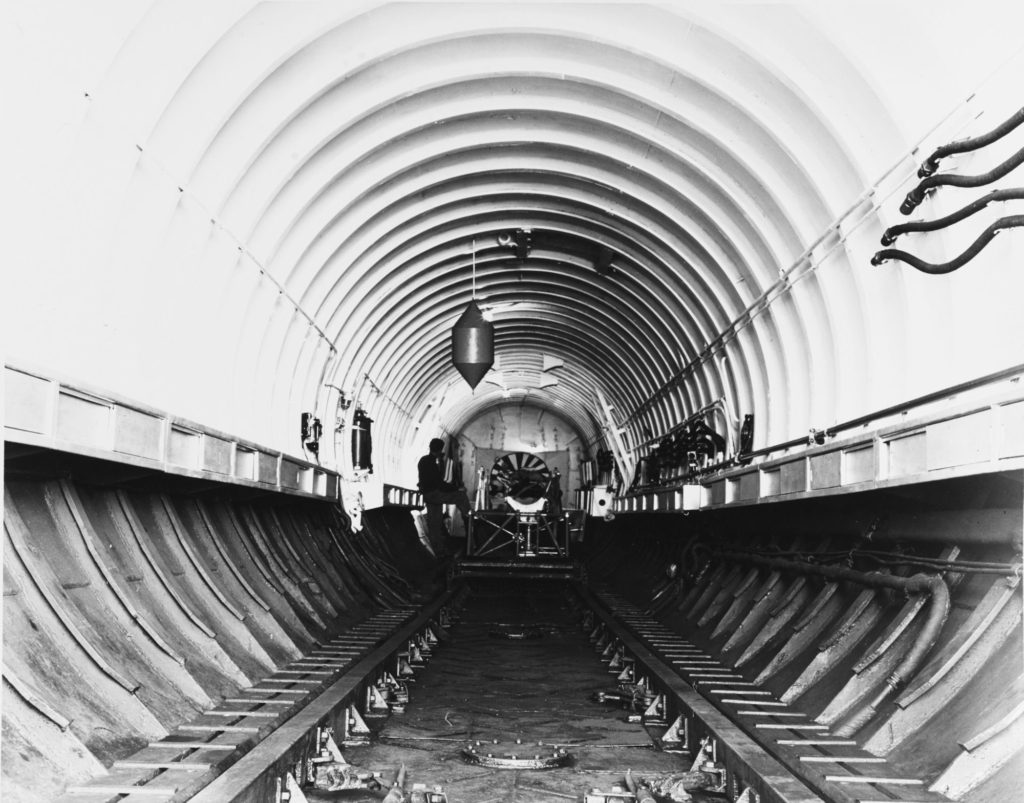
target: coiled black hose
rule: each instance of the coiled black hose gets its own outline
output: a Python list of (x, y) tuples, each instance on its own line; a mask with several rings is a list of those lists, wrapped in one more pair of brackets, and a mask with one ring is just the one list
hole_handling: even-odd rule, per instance
[(932, 175), (938, 168), (938, 160), (947, 156), (972, 151), (997, 141), (1024, 122), (1024, 108), (1021, 108), (1006, 121), (991, 131), (978, 137), (957, 141), (938, 148), (924, 161), (918, 171), (918, 177), (925, 178)]
[(984, 231), (964, 252), (954, 259), (944, 263), (929, 263), (905, 251), (897, 249), (884, 249), (876, 253), (871, 260), (871, 264), (877, 266), (888, 260), (897, 260), (905, 262), (919, 271), (932, 275), (947, 274), (963, 266), (972, 259), (1002, 230), (1024, 226), (1024, 215), (1013, 215), (998, 219), (988, 227)]
[(926, 193), (939, 186), (977, 187), (986, 185), (1006, 175), (1024, 162), (1024, 149), (1021, 149), (1008, 159), (987, 173), (971, 176), (944, 174), (927, 177), (908, 193), (900, 207), (900, 212), (905, 215), (909, 215), (923, 200)]
[(991, 203), (999, 201), (1024, 199), (1024, 188), (1011, 188), (1013, 189), (994, 190), (982, 198), (944, 217), (929, 221), (916, 221), (892, 226), (885, 231), (881, 238), (881, 244), (885, 246), (891, 246), (899, 235), (910, 232), (925, 232), (939, 230), (973, 215)]

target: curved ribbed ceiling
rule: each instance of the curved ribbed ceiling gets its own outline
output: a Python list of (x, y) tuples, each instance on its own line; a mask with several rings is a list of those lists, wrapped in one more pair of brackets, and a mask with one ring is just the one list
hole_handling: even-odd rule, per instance
[[(622, 415), (629, 415), (702, 353), (836, 215), (827, 198), (853, 198), (865, 182), (814, 108), (775, 75), (720, 36), (664, 8), (603, 8), (591, 24), (571, 7), (477, 7), (443, 18), (428, 8), (390, 5), (325, 31), (272, 69), (241, 101), (197, 160), (190, 186), (222, 195), (221, 214), (261, 263), (320, 325), (338, 350), (326, 381), (374, 404), (383, 428), (407, 430), (446, 389), (440, 426), (453, 428), (495, 400), (483, 390), (472, 396), (455, 378), (449, 355), (450, 327), (473, 294), (474, 252), (476, 294), (485, 309), (495, 308), (496, 348), (505, 363), (550, 355), (566, 362), (555, 386), (540, 388), (536, 372), (503, 370), (501, 399), (524, 394), (565, 412), (591, 440), (597, 432), (596, 390)], [(794, 379), (810, 370), (815, 351), (794, 302), (767, 321), (765, 335), (734, 350), (728, 367), (711, 360), (692, 384), (641, 414), (642, 432), (657, 434), (714, 397), (727, 396), (732, 414), (759, 412), (771, 419), (762, 394), (775, 375)], [(523, 264), (497, 238), (519, 228), (530, 229), (534, 246)], [(599, 246), (613, 251), (613, 275), (599, 276), (594, 265)], [(337, 63), (355, 51), (359, 62), (342, 71)], [(788, 414), (799, 420), (806, 411), (791, 403)], [(607, 26), (615, 18), (638, 27)]]
[[(119, 208), (143, 224), (135, 238), (120, 235), (124, 264), (156, 264), (210, 284), (210, 296), (193, 301), (207, 338), (195, 337), (194, 352), (209, 348), (207, 381), (228, 361), (233, 422), (291, 450), (298, 410), (313, 409), (332, 421), (339, 389), (368, 409), (399, 467), (410, 445), (438, 430), (454, 432), (485, 409), (524, 401), (565, 416), (590, 443), (606, 423), (597, 400), (602, 393), (631, 444), (659, 435), (697, 409), (722, 398), (733, 425), (747, 412), (757, 415), (759, 444), (793, 436), (815, 421), (869, 405), (881, 395), (866, 379), (871, 354), (889, 350), (876, 314), (880, 299), (903, 297), (903, 273), (862, 273), (868, 255), (851, 231), (881, 227), (865, 190), (908, 153), (909, 146), (885, 99), (825, 30), (825, 17), (790, 6), (733, 4), (415, 3), (239, 3), (215, 3), (196, 16), (188, 3), (156, 3), (129, 36), (86, 113), (96, 132), (136, 146)], [(473, 295), (493, 319), (501, 372), (471, 393), (450, 364), (450, 329)], [(499, 239), (518, 229), (530, 229), (533, 249), (522, 263)], [(899, 375), (909, 358), (887, 354), (886, 374)], [(595, 269), (601, 252), (611, 254), (611, 274)], [(138, 317), (136, 332), (170, 326)], [(151, 79), (143, 89), (131, 81), (144, 68)], [(564, 364), (545, 372), (545, 356)]]

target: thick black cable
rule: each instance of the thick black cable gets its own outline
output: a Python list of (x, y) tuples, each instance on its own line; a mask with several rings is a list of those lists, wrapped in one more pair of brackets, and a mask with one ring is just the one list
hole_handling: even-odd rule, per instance
[(905, 215), (909, 215), (923, 200), (926, 193), (939, 186), (975, 187), (984, 186), (1006, 175), (1024, 162), (1024, 149), (1021, 149), (1008, 159), (996, 167), (986, 173), (970, 176), (966, 176), (951, 174), (934, 175), (924, 179), (913, 189), (909, 192), (900, 207), (900, 212)]
[(1020, 125), (1024, 122), (1024, 108), (1021, 108), (1006, 121), (989, 132), (980, 136), (953, 142), (938, 148), (924, 161), (918, 171), (918, 177), (925, 178), (931, 176), (938, 168), (939, 159), (952, 155), (972, 151), (997, 141)]
[(888, 260), (902, 261), (922, 272), (932, 275), (940, 275), (950, 273), (965, 265), (972, 259), (1002, 230), (1024, 226), (1024, 215), (1013, 215), (998, 219), (988, 227), (984, 231), (964, 252), (954, 259), (944, 263), (933, 263), (927, 262), (905, 251), (897, 249), (884, 249), (876, 253), (871, 260), (871, 264), (877, 266)]
[(1011, 200), (1024, 200), (1024, 188), (1010, 188), (1012, 189), (993, 190), (985, 196), (962, 208), (944, 217), (929, 221), (916, 221), (889, 227), (883, 234), (881, 238), (881, 244), (885, 246), (891, 246), (899, 235), (911, 232), (927, 232), (941, 229), (965, 219), (973, 215), (993, 202)]
[(958, 573), (969, 573), (1014, 575), (1023, 571), (1020, 563), (995, 562), (991, 561), (954, 560), (853, 548), (849, 550), (833, 550), (817, 553), (793, 550), (772, 550), (768, 551), (744, 550), (743, 554), (754, 556), (774, 558), (798, 558), (802, 562), (812, 565), (822, 565), (827, 563), (852, 559), (866, 559), (888, 565), (909, 565), (938, 570), (946, 570)]
[(959, 567), (954, 564), (946, 565), (917, 561), (912, 559), (906, 560), (886, 560), (879, 558), (872, 558), (875, 562), (881, 565), (890, 567), (901, 566), (909, 566), (922, 569), (947, 571), (957, 574), (986, 575), (1014, 576), (1020, 573), (1020, 567), (1008, 567), (1004, 568), (996, 567)]

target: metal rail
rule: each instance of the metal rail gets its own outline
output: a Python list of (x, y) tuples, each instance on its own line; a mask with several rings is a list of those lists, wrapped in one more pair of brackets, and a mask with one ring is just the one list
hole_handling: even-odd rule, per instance
[[(833, 437), (840, 432), (854, 429), (884, 418), (901, 413), (972, 390), (1002, 381), (1010, 380), (1024, 373), (1024, 364), (1018, 364), (1011, 367), (929, 393), (828, 427), (818, 432), (825, 438)], [(745, 454), (743, 458), (761, 456), (808, 443), (808, 436), (763, 447)]]
[(374, 679), (392, 661), (399, 675), (413, 644), (456, 594), (449, 590), (418, 611), (408, 608), (381, 611), (248, 688), (243, 688), (194, 720), (182, 724), (171, 734), (112, 766), (109, 774), (82, 785), (69, 787), (61, 800), (70, 803), (105, 803), (113, 796), (127, 796), (129, 800), (157, 797), (169, 801), (264, 803), (275, 799), (278, 782), (316, 753), (316, 731), (322, 725), (348, 735), (352, 721), (361, 719), (358, 696), (374, 684)]
[[(743, 783), (756, 791), (763, 803), (809, 803), (821, 800), (805, 783), (774, 758), (701, 695), (669, 664), (628, 631), (605, 604), (578, 584), (575, 591), (600, 620), (613, 631), (630, 655), (655, 677), (659, 687), (672, 697), (675, 705), (683, 714), (699, 723), (699, 729), (718, 741), (729, 773), (741, 778)], [(842, 799), (853, 803), (853, 798)]]
[(754, 458), (767, 457), (799, 447), (809, 447), (820, 446), (841, 433), (857, 429), (893, 416), (912, 412), (918, 408), (972, 391), (1006, 381), (1017, 382), (1024, 373), (1024, 364), (1017, 364), (995, 372), (950, 386), (820, 429), (812, 429), (809, 434), (788, 440), (774, 443), (726, 459), (718, 463), (707, 465), (694, 474), (686, 478), (676, 478), (663, 484), (647, 486), (623, 493), (622, 497), (632, 497), (682, 488), (687, 483), (704, 481), (713, 475), (749, 464)]
[(382, 644), (371, 651), (332, 683), (326, 690), (269, 735), (241, 759), (191, 799), (192, 803), (227, 803), (235, 801), (265, 801), (269, 791), (272, 795), (278, 777), (289, 771), (308, 750), (312, 732), (325, 721), (334, 721), (353, 699), (362, 684), (407, 643), (411, 636), (426, 626), (456, 593), (449, 590), (427, 606), (414, 618), (401, 626)]
[(805, 800), (825, 800), (834, 803), (865, 803), (880, 799), (918, 803), (938, 803), (949, 799), (928, 790), (924, 779), (896, 775), (883, 758), (867, 754), (853, 739), (842, 738), (763, 688), (672, 631), (625, 600), (609, 594), (594, 595), (580, 586), (577, 591), (607, 632), (601, 638), (621, 650), (621, 660), (633, 663), (635, 673), (649, 675), (651, 686), (668, 700), (664, 705), (679, 711), (679, 718), (668, 731), (684, 732), (691, 748), (693, 732), (714, 738), (733, 797), (750, 788), (762, 803), (794, 803)]

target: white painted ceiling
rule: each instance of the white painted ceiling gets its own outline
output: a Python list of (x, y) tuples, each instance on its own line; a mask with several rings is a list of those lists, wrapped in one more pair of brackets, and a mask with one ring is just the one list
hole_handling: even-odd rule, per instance
[[(24, 71), (12, 91), (20, 126), (9, 152), (22, 200), (10, 355), (295, 453), (298, 413), (312, 409), (333, 424), (339, 388), (376, 418), (381, 448), (400, 456), (440, 429), (454, 432), (486, 408), (523, 401), (560, 411), (591, 441), (603, 426), (598, 390), (633, 444), (657, 435), (707, 403), (723, 398), (732, 424), (755, 412), (759, 444), (785, 438), (1005, 364), (1016, 347), (977, 348), (978, 322), (999, 321), (987, 335), (1002, 343), (1020, 329), (1008, 306), (1021, 280), (1000, 265), (1021, 247), (1008, 241), (989, 257), (995, 276), (923, 277), (898, 265), (873, 269), (868, 262), (924, 155), (943, 141), (985, 131), (1022, 104), (1013, 91), (1021, 16), (1015, 4), (898, 3), (279, 2), (160, 0), (156, 2), (16, 3), (7, 30)], [(494, 319), (501, 377), (470, 392), (449, 363), (449, 329), (473, 295)], [(523, 263), (498, 238), (521, 227), (532, 230), (533, 248)], [(594, 269), (599, 247), (613, 251), (612, 275)], [(565, 364), (544, 372), (545, 355)]]

